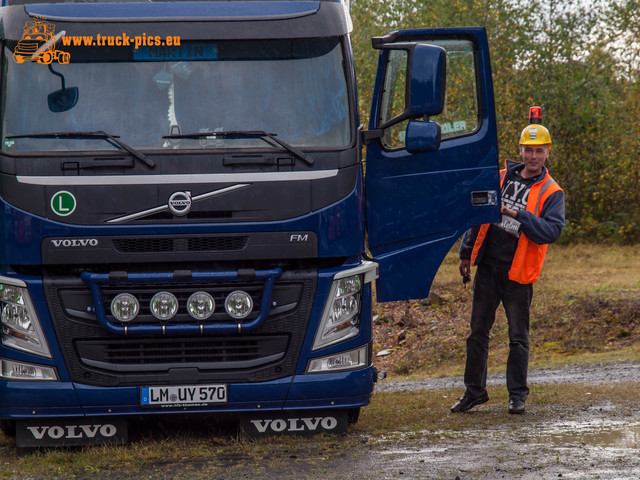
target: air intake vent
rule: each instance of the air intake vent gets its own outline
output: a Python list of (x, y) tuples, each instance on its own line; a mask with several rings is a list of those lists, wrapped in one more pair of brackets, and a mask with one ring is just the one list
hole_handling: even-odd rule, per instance
[(248, 241), (248, 236), (205, 236), (203, 237), (141, 238), (119, 238), (113, 240), (113, 244), (116, 250), (120, 253), (154, 253), (177, 252), (235, 251), (244, 249)]
[(246, 236), (230, 236), (228, 237), (193, 237), (188, 239), (188, 251), (219, 251), (240, 250), (246, 247), (248, 239)]
[(132, 340), (120, 339), (79, 340), (76, 344), (82, 361), (88, 365), (114, 371), (127, 372), (162, 370), (176, 366), (195, 366), (199, 368), (216, 370), (227, 369), (252, 368), (282, 359), (285, 355), (289, 340), (289, 335), (276, 335), (235, 338), (217, 338), (200, 339), (186, 338)]

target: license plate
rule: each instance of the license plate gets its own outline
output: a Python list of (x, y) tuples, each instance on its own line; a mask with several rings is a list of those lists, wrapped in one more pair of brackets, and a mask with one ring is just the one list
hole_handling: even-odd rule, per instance
[(215, 384), (217, 385), (194, 385), (141, 387), (141, 406), (177, 407), (184, 406), (203, 406), (221, 404), (227, 403), (227, 385)]

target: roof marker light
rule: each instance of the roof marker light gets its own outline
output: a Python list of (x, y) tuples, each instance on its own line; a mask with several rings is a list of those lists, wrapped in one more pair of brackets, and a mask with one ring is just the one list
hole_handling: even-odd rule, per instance
[(537, 106), (532, 106), (531, 108), (530, 106), (529, 117), (529, 124), (542, 124), (542, 120), (541, 107)]

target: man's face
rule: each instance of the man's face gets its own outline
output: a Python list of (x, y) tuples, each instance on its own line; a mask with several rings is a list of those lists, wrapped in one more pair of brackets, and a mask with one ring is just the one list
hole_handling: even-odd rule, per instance
[(520, 145), (520, 151), (522, 160), (525, 165), (524, 173), (528, 176), (536, 175), (540, 173), (549, 155), (549, 145)]

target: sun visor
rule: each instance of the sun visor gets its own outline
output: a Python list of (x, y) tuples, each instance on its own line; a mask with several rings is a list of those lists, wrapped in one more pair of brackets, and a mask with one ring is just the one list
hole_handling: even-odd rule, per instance
[(50, 21), (98, 22), (149, 21), (180, 21), (184, 20), (211, 21), (245, 20), (252, 21), (292, 18), (315, 14), (319, 9), (319, 2), (307, 1), (294, 2), (288, 1), (231, 1), (227, 2), (174, 2), (142, 3), (74, 3), (52, 4), (25, 4), (25, 11), (31, 16), (43, 17)]
[(185, 39), (256, 39), (279, 38), (307, 38), (345, 35), (351, 31), (351, 21), (347, 10), (342, 2), (310, 1), (295, 1), (152, 2), (146, 3), (75, 3), (25, 4), (24, 11), (28, 17), (45, 19), (56, 24), (58, 31), (64, 28), (69, 35), (109, 34), (126, 33), (132, 35), (144, 33), (148, 35), (180, 35)]

